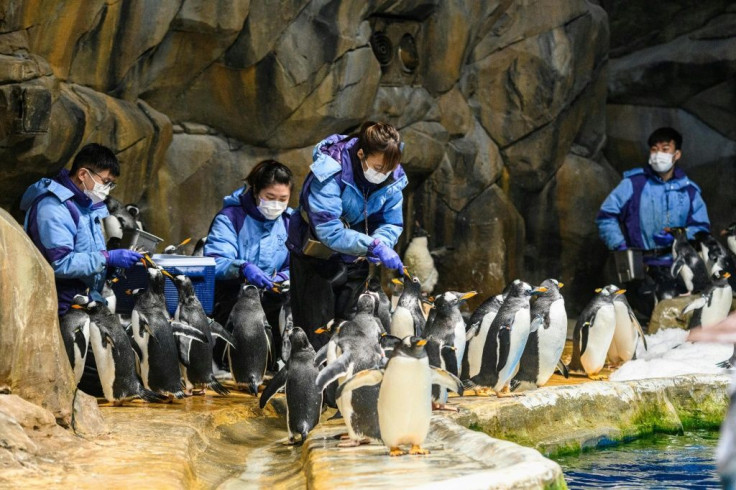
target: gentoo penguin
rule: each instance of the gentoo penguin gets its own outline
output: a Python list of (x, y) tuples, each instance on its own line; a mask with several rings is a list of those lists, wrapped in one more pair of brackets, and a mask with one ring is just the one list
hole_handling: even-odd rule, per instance
[(530, 315), (532, 319), (541, 319), (541, 323), (535, 331), (530, 333), (520, 361), (518, 374), (513, 379), (519, 383), (515, 391), (523, 391), (545, 385), (559, 365), (564, 375), (566, 369), (560, 360), (565, 344), (567, 332), (567, 317), (563, 296), (559, 293), (563, 284), (554, 279), (547, 279), (539, 285), (546, 290), (538, 295), (531, 304)]
[(67, 354), (73, 370), (75, 378), (75, 384), (78, 384), (82, 376), (88, 352), (88, 346), (90, 335), (90, 317), (84, 310), (72, 308), (60, 318), (60, 324), (61, 332)]
[(683, 309), (681, 315), (684, 315), (692, 311), (693, 313), (688, 325), (688, 329), (698, 326), (702, 326), (706, 328), (719, 322), (727, 317), (732, 303), (732, 289), (728, 281), (731, 275), (727, 272), (718, 272), (713, 277), (712, 284), (703, 291), (701, 297), (693, 301)]
[(196, 342), (207, 343), (207, 338), (204, 333), (180, 322), (171, 323), (165, 302), (165, 275), (172, 276), (166, 271), (158, 268), (152, 263), (147, 263), (148, 281), (148, 288), (137, 297), (131, 316), (131, 335), (134, 349), (138, 355), (140, 364), (140, 374), (145, 387), (153, 391), (172, 395), (179, 399), (183, 397), (179, 364), (179, 350), (175, 335), (183, 335)]
[(232, 333), (234, 349), (228, 347), (227, 353), (233, 377), (238, 385), (247, 386), (253, 395), (258, 396), (258, 388), (262, 381), (272, 352), (272, 348), (266, 331), (268, 324), (261, 303), (260, 289), (250, 284), (242, 284), (237, 300), (232, 309), (225, 328)]
[(639, 341), (642, 341), (645, 349), (647, 349), (646, 338), (641, 326), (626, 298), (625, 293), (626, 291), (613, 285), (608, 285), (609, 291), (613, 296), (613, 300), (615, 316), (615, 330), (607, 355), (607, 359), (612, 365), (617, 366), (635, 358), (636, 350)]
[(270, 399), (280, 388), (285, 387), (285, 391), (287, 410), (287, 429), (289, 433), (289, 441), (295, 444), (296, 434), (301, 435), (301, 443), (305, 442), (308, 432), (318, 424), (322, 405), (322, 392), (316, 387), (316, 380), (318, 373), (318, 368), (314, 366), (315, 352), (303, 330), (298, 327), (292, 327), (287, 333), (289, 339), (281, 353), (287, 357), (286, 364), (272, 379), (265, 388), (260, 398), (260, 407), (264, 408)]
[[(466, 342), (466, 327), (465, 322), (460, 312), (459, 305), (464, 301), (476, 295), (475, 291), (464, 293), (448, 291), (435, 298), (434, 305), (435, 314), (431, 322), (427, 323), (424, 333), (424, 338), (436, 342), (439, 348), (428, 352), (430, 365), (444, 369), (456, 376), (460, 375), (459, 370), (465, 352)], [(441, 357), (439, 359), (433, 353)]]
[(430, 366), (425, 349), (426, 340), (418, 337), (406, 337), (394, 349), (384, 371), (374, 369), (360, 372), (338, 387), (337, 395), (344, 398), (347, 392), (363, 387), (380, 384), (377, 408), (381, 439), (388, 448), (392, 457), (407, 454), (399, 446), (407, 444), (412, 446), (408, 454), (422, 455), (430, 452), (421, 447), (428, 433), (431, 415), (431, 385), (435, 384), (462, 394), (462, 384), (458, 378), (446, 371)]
[(172, 244), (165, 247), (163, 253), (172, 255), (177, 254), (182, 254), (183, 247), (191, 241), (191, 237), (188, 237), (181, 242), (175, 245)]
[(685, 228), (668, 228), (675, 238), (672, 247), (672, 251), (673, 263), (671, 267), (671, 275), (680, 279), (689, 293), (703, 291), (709, 284), (709, 276), (707, 272), (705, 264), (693, 247), (688, 241)]
[(399, 338), (415, 335), (422, 337), (426, 322), (422, 309), (421, 290), (421, 284), (419, 279), (415, 276), (410, 277), (406, 273), (402, 280), (394, 278), (393, 282), (398, 285), (403, 283), (403, 290), (400, 296), (391, 318), (391, 326), (389, 333)]
[(213, 335), (220, 337), (232, 346), (233, 342), (232, 337), (215, 322), (211, 322), (206, 315), (202, 306), (195, 294), (191, 280), (183, 275), (175, 275), (174, 282), (177, 288), (179, 297), (174, 319), (204, 333), (207, 343), (192, 341), (185, 339), (180, 339), (180, 356), (182, 360), (181, 372), (188, 389), (206, 386), (223, 396), (229, 394), (228, 390), (220, 384), (214, 376), (212, 369), (212, 350), (214, 343)]
[(414, 228), (414, 234), (404, 254), (404, 258), (403, 262), (407, 269), (411, 270), (419, 279), (421, 286), (421, 291), (427, 294), (431, 294), (438, 280), (438, 272), (435, 267), (434, 260), (428, 248), (428, 233), (423, 229), (417, 223)]
[(700, 232), (695, 235), (696, 242), (699, 247), (699, 253), (706, 265), (707, 272), (711, 278), (718, 272), (726, 272), (730, 274), (729, 281), (733, 289), (736, 285), (736, 264), (732, 255), (727, 248), (722, 245), (711, 233)]
[(78, 294), (75, 298), (73, 308), (77, 309), (84, 308), (90, 317), (90, 343), (93, 353), (104, 397), (117, 406), (121, 405), (126, 398), (139, 397), (148, 402), (159, 402), (168, 398), (144, 388), (136, 372), (135, 365), (135, 355), (127, 335), (115, 316), (104, 304), (88, 300)]
[(466, 339), (467, 343), (466, 354), (463, 359), (461, 374), (461, 379), (468, 379), (478, 374), (481, 365), (483, 352), (488, 332), (492, 323), (496, 316), (503, 302), (503, 295), (499, 294), (486, 299), (473, 313), (468, 322), (468, 329), (466, 332)]
[(732, 222), (726, 229), (722, 230), (721, 235), (726, 237), (726, 243), (728, 248), (732, 254), (736, 255), (736, 222)]
[(368, 283), (367, 290), (378, 294), (379, 300), (377, 315), (383, 326), (384, 332), (390, 332), (391, 324), (391, 302), (381, 286), (380, 276), (374, 273), (370, 278)]
[[(606, 377), (597, 375), (603, 367), (616, 327), (616, 320), (613, 296), (623, 290), (607, 287), (595, 290), (597, 293), (583, 310), (576, 323), (573, 335), (573, 353), (570, 365), (570, 370), (584, 371), (590, 379), (599, 380)], [(611, 293), (614, 289), (617, 293)]]
[(517, 279), (511, 283), (508, 294), (500, 308), (490, 327), (485, 343), (480, 371), (466, 382), (466, 386), (471, 389), (486, 387), (492, 388), (498, 397), (516, 396), (510, 393), (509, 384), (516, 371), (523, 352), (532, 329), (532, 324), (530, 314), (530, 297), (534, 294), (544, 293), (546, 289), (542, 287), (533, 288), (527, 283)]

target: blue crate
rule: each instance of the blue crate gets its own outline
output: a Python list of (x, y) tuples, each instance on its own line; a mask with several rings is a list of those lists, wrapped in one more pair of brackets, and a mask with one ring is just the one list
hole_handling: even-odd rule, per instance
[[(214, 257), (198, 257), (156, 254), (152, 256), (154, 262), (165, 269), (173, 275), (183, 274), (189, 277), (192, 281), (195, 293), (202, 305), (206, 314), (211, 315), (214, 305), (215, 267)], [(129, 314), (134, 306), (135, 300), (132, 296), (125, 294), (125, 290), (141, 288), (146, 288), (148, 284), (148, 276), (145, 267), (140, 262), (126, 271), (126, 276), (112, 286), (117, 298), (116, 313)], [(167, 308), (171, 316), (175, 313), (178, 303), (178, 292), (173, 282), (167, 278), (165, 285), (165, 292)]]

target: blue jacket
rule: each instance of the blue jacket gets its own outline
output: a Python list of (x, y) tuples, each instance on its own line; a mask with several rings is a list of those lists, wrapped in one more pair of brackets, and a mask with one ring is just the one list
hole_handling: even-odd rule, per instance
[(101, 292), (106, 276), (106, 258), (101, 251), (107, 250), (102, 230), (102, 219), (109, 215), (104, 202), (93, 205), (90, 199), (71, 181), (68, 171), (64, 169), (55, 179), (44, 178), (29, 187), (24, 194), (21, 201), (21, 210), (26, 211), (24, 227), (34, 243), (51, 265), (55, 275), (58, 300), (59, 315), (64, 314), (69, 308), (75, 294), (84, 293), (89, 287), (90, 293)]
[(608, 248), (614, 250), (624, 244), (628, 247), (649, 250), (657, 249), (659, 245), (653, 239), (654, 234), (662, 232), (665, 227), (686, 227), (688, 238), (692, 239), (697, 232), (710, 230), (710, 224), (705, 203), (702, 198), (700, 188), (687, 177), (682, 169), (676, 167), (673, 177), (667, 182), (663, 181), (650, 167), (646, 166), (625, 172), (623, 179), (604, 201), (596, 218), (600, 235)]
[(332, 135), (315, 146), (313, 153), (313, 162), (300, 194), (299, 211), (304, 210), (310, 220), (308, 225), (298, 213), (290, 224), (288, 245), (293, 253), (300, 253), (309, 225), (313, 228), (315, 236), (326, 246), (342, 255), (341, 259), (349, 262), (367, 254), (369, 247), (376, 238), (388, 247), (394, 247), (403, 229), (403, 190), (409, 182), (400, 164), (382, 185), (374, 185), (366, 182), (362, 175), (354, 175), (354, 163), (357, 159), (357, 138), (346, 139), (344, 135)]
[(216, 279), (221, 280), (240, 279), (240, 266), (246, 262), (255, 264), (268, 275), (272, 277), (279, 272), (284, 280), (289, 278), (289, 252), (286, 246), (287, 232), (291, 209), (287, 209), (280, 217), (274, 220), (267, 220), (257, 208), (252, 192), (242, 187), (223, 199), (224, 208), (216, 215), (211, 225), (203, 253), (216, 259)]

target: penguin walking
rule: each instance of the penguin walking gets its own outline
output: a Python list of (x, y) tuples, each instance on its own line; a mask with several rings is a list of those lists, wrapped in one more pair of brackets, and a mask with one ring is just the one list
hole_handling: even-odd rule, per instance
[(120, 406), (126, 399), (138, 397), (148, 402), (160, 402), (168, 398), (144, 388), (136, 372), (135, 365), (135, 355), (127, 335), (115, 316), (104, 304), (93, 301), (86, 297), (78, 295), (75, 298), (73, 308), (78, 309), (84, 308), (89, 315), (90, 323), (90, 343), (94, 357), (104, 397), (116, 406)]
[(626, 290), (620, 289), (613, 285), (608, 286), (610, 292), (613, 296), (613, 301), (615, 317), (615, 327), (614, 334), (607, 355), (608, 361), (614, 366), (618, 366), (635, 358), (636, 351), (639, 341), (643, 342), (646, 351), (647, 345), (645, 335), (640, 324), (626, 298), (625, 294)]
[(607, 378), (598, 374), (605, 364), (606, 357), (616, 329), (616, 318), (613, 300), (614, 294), (620, 294), (620, 290), (614, 286), (597, 289), (597, 293), (583, 310), (576, 323), (573, 335), (573, 353), (569, 369), (585, 372), (590, 379), (598, 380)]
[(523, 352), (519, 365), (519, 371), (513, 380), (518, 384), (515, 391), (522, 391), (542, 386), (546, 384), (557, 367), (567, 378), (567, 369), (560, 360), (565, 346), (567, 331), (567, 317), (564, 300), (559, 290), (565, 285), (554, 279), (547, 279), (539, 285), (546, 290), (536, 296), (530, 306), (530, 318), (542, 322), (535, 331), (531, 332)]
[(546, 288), (540, 287), (534, 288), (526, 282), (517, 279), (510, 284), (507, 296), (500, 308), (490, 327), (483, 350), (482, 363), (479, 373), (466, 381), (466, 386), (477, 391), (481, 388), (490, 387), (498, 397), (517, 396), (510, 392), (510, 382), (517, 369), (529, 336), (532, 331), (532, 324), (530, 314), (530, 297), (534, 294), (546, 292)]
[(353, 376), (338, 387), (337, 393), (338, 397), (345, 397), (347, 393), (361, 387), (374, 386), (380, 383), (377, 407), (381, 441), (389, 448), (390, 457), (406, 454), (399, 446), (410, 445), (409, 455), (428, 455), (429, 451), (421, 447), (425, 440), (429, 431), (431, 414), (432, 384), (437, 384), (444, 388), (462, 394), (462, 384), (458, 378), (446, 371), (430, 366), (425, 347), (427, 340), (415, 336), (405, 338), (396, 345), (384, 371), (375, 369), (362, 371)]
[(703, 291), (709, 284), (709, 276), (707, 272), (705, 264), (694, 248), (688, 241), (685, 228), (674, 228), (668, 229), (675, 237), (672, 248), (673, 263), (671, 267), (671, 274), (674, 278), (679, 276), (688, 293), (699, 292)]
[(391, 302), (381, 286), (380, 276), (374, 273), (370, 278), (368, 283), (367, 290), (378, 294), (379, 302), (377, 311), (377, 315), (381, 322), (385, 332), (390, 332), (391, 326)]
[(226, 325), (226, 330), (232, 333), (233, 341), (233, 349), (228, 346), (227, 351), (231, 372), (237, 384), (247, 386), (254, 396), (258, 396), (258, 388), (262, 381), (270, 358), (272, 354), (272, 347), (266, 331), (269, 327), (261, 303), (260, 290), (255, 286), (248, 284), (242, 284), (237, 300), (232, 309)]
[(180, 339), (180, 357), (182, 361), (181, 371), (186, 384), (187, 389), (206, 386), (223, 396), (228, 395), (229, 391), (217, 381), (212, 370), (212, 350), (214, 343), (213, 335), (221, 338), (231, 346), (233, 345), (233, 339), (221, 326), (207, 317), (201, 304), (195, 294), (191, 280), (183, 275), (175, 275), (174, 282), (178, 290), (179, 300), (175, 316), (175, 320), (202, 332), (207, 339), (206, 343), (198, 342), (187, 339)]
[(399, 279), (394, 279), (393, 282), (398, 285), (403, 285), (403, 290), (400, 296), (391, 318), (391, 326), (389, 332), (393, 335), (399, 338), (403, 338), (407, 336), (422, 336), (426, 324), (426, 320), (422, 310), (421, 289), (421, 284), (419, 280), (416, 276), (409, 277), (405, 274), (403, 281)]
[(295, 327), (287, 330), (282, 354), (286, 359), (286, 364), (273, 378), (268, 384), (261, 395), (259, 404), (262, 409), (277, 391), (284, 386), (287, 406), (287, 429), (289, 433), (289, 440), (293, 445), (296, 441), (296, 434), (300, 434), (302, 445), (309, 432), (318, 424), (322, 406), (322, 391), (317, 388), (316, 381), (318, 374), (318, 369), (314, 364), (316, 354), (305, 333), (301, 328)]
[(80, 309), (72, 308), (67, 313), (60, 317), (60, 328), (66, 352), (70, 361), (75, 378), (75, 384), (79, 383), (82, 377), (87, 356), (90, 336), (90, 318), (88, 314)]
[(403, 262), (407, 269), (411, 270), (419, 280), (421, 285), (421, 293), (431, 294), (437, 283), (439, 275), (435, 265), (434, 260), (428, 248), (428, 233), (416, 223), (414, 229), (414, 234), (404, 254), (404, 258)]
[(480, 305), (472, 314), (468, 322), (468, 329), (466, 332), (466, 339), (467, 343), (466, 354), (463, 358), (461, 373), (461, 379), (468, 379), (478, 374), (481, 366), (483, 352), (488, 332), (492, 323), (496, 316), (503, 302), (503, 294), (498, 294), (489, 298)]

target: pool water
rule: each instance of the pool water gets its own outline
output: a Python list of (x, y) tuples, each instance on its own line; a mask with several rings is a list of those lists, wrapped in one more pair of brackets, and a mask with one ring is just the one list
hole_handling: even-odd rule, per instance
[(700, 489), (721, 487), (715, 464), (715, 452), (718, 440), (718, 433), (710, 431), (694, 431), (681, 435), (668, 435), (660, 434), (636, 440), (628, 443), (571, 456), (563, 456), (556, 459), (563, 469), (569, 489), (597, 488)]

